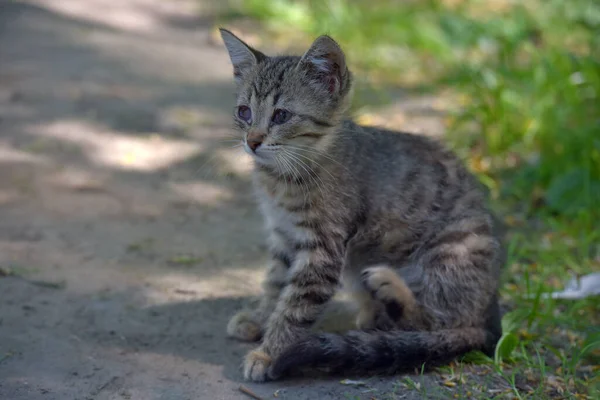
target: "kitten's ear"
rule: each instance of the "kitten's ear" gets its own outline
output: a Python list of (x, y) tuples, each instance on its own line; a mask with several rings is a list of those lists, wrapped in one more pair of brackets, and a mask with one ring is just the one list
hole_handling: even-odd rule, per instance
[(230, 56), (234, 71), (234, 78), (238, 84), (244, 75), (266, 57), (265, 55), (249, 46), (228, 30), (221, 28), (220, 29), (221, 36)]
[(302, 57), (299, 63), (299, 68), (304, 68), (312, 82), (318, 87), (326, 90), (331, 94), (337, 94), (346, 90), (348, 83), (349, 76), (343, 51), (337, 43), (329, 36), (324, 35), (317, 38), (306, 53)]

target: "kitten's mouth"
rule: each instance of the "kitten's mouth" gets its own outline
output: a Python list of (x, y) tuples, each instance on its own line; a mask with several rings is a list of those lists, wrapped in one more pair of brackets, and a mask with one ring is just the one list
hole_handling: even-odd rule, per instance
[(282, 146), (279, 144), (259, 145), (256, 149), (252, 150), (246, 141), (244, 144), (244, 149), (253, 159), (262, 164), (268, 165), (272, 165), (275, 161), (276, 151)]

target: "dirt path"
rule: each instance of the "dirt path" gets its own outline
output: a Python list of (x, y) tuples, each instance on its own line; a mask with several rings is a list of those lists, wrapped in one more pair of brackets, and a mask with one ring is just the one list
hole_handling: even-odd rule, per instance
[[(225, 139), (232, 136), (228, 113), (234, 95), (226, 52), (209, 37), (210, 15), (197, 10), (196, 3), (185, 0), (55, 0), (19, 2), (0, 0), (0, 227), (0, 400), (43, 399), (248, 399), (239, 390), (241, 357), (251, 347), (225, 338), (225, 322), (243, 302), (258, 291), (264, 255), (261, 221), (250, 195), (247, 162)], [(305, 399), (367, 398), (394, 390), (396, 379), (370, 379), (367, 387), (342, 386), (338, 380), (295, 380), (247, 386), (264, 398)], [(403, 398), (420, 397), (405, 391)], [(370, 387), (379, 391), (364, 393)]]

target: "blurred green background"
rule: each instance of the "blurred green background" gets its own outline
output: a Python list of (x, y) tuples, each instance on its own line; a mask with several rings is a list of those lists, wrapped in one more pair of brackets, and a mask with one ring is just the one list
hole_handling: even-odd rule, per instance
[(600, 212), (600, 168), (600, 2), (589, 0), (506, 1), (430, 0), (396, 1), (304, 0), (247, 0), (232, 4), (234, 10), (265, 22), (273, 30), (284, 34), (294, 30), (292, 38), (298, 41), (298, 30), (307, 40), (324, 33), (330, 34), (343, 46), (357, 75), (369, 77), (373, 85), (394, 85), (419, 86), (424, 90), (452, 89), (460, 105), (449, 120), (450, 139), (462, 156), (476, 159), (474, 169), (491, 189), (499, 190), (496, 180), (504, 177), (511, 182), (504, 194), (518, 199), (528, 212), (543, 211), (569, 218), (597, 219)]

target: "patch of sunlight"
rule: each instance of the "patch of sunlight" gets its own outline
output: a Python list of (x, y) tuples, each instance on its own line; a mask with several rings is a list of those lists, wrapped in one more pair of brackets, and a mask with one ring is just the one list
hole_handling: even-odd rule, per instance
[(159, 170), (198, 154), (202, 149), (201, 145), (191, 141), (167, 139), (155, 134), (144, 137), (127, 135), (110, 130), (105, 127), (90, 122), (77, 120), (63, 120), (47, 124), (29, 126), (27, 132), (36, 135), (55, 139), (74, 144), (80, 147), (89, 159), (98, 164), (118, 169), (143, 171), (148, 172)]
[(10, 189), (6, 190), (0, 189), (0, 206), (4, 206), (16, 203), (22, 199), (22, 197), (18, 190), (12, 190)]
[[(96, 0), (63, 0), (59, 1), (47, 0), (39, 0), (35, 2), (53, 12), (66, 17), (71, 21), (58, 26), (54, 24), (41, 25), (38, 29), (53, 36), (58, 34), (85, 47), (101, 52), (103, 57), (111, 59), (125, 69), (134, 72), (138, 77), (147, 75), (154, 83), (167, 82), (182, 82), (206, 85), (197, 95), (214, 103), (214, 98), (224, 90), (233, 91), (233, 81), (231, 77), (231, 69), (225, 47), (219, 41), (219, 46), (207, 46), (195, 39), (193, 35), (181, 30), (181, 24), (185, 25), (187, 21), (194, 21), (198, 16), (194, 1), (174, 1), (141, 0), (131, 1)], [(103, 77), (107, 72), (102, 68), (94, 68), (92, 73)], [(97, 29), (95, 25), (105, 26), (110, 29)]]
[(170, 183), (171, 188), (185, 200), (201, 204), (216, 204), (220, 201), (232, 199), (233, 195), (230, 190), (220, 186), (204, 182), (193, 181), (191, 182), (184, 182)]
[(57, 173), (52, 175), (49, 180), (53, 185), (61, 188), (83, 192), (100, 192), (106, 190), (108, 177), (100, 175), (100, 174), (94, 171), (82, 170), (80, 166), (76, 167), (67, 165), (62, 168)]
[(409, 132), (436, 137), (440, 137), (445, 133), (444, 118), (447, 114), (450, 107), (448, 100), (444, 98), (436, 98), (429, 96), (418, 96), (420, 97), (400, 98), (395, 100), (389, 104), (379, 107), (375, 110), (365, 109), (358, 115), (356, 119), (359, 124), (367, 126), (375, 126), (389, 129)]
[(366, 112), (362, 112), (356, 119), (359, 124), (365, 126), (372, 126), (377, 125), (379, 119), (377, 115), (370, 113)]
[(205, 179), (238, 178), (246, 178), (252, 173), (253, 167), (253, 162), (250, 156), (246, 154), (241, 146), (237, 146), (233, 147), (229, 146), (224, 148), (215, 148), (205, 151), (208, 156), (206, 161), (203, 161), (197, 171), (198, 176)]
[(217, 157), (221, 165), (221, 170), (228, 174), (233, 174), (239, 176), (249, 176), (253, 168), (253, 163), (251, 158), (245, 154), (241, 148), (229, 148), (227, 149), (222, 149), (216, 150)]
[(160, 276), (148, 277), (147, 282), (151, 284), (145, 288), (148, 303), (153, 305), (169, 303), (175, 301), (181, 301), (181, 293), (185, 293), (187, 298), (191, 300), (247, 296), (255, 296), (262, 292), (261, 284), (264, 278), (264, 267), (262, 263), (254, 268), (234, 268), (224, 267), (210, 276), (195, 278), (189, 274), (174, 272)]
[(175, 105), (177, 106), (164, 107), (160, 110), (159, 119), (161, 130), (168, 132), (179, 133), (188, 132), (193, 129), (201, 127), (203, 128), (228, 126), (230, 121), (230, 116), (219, 113), (215, 113), (214, 110), (200, 107), (196, 105), (182, 106), (184, 105)]
[[(191, 300), (195, 300), (211, 298), (229, 298), (255, 296), (262, 294), (262, 284), (265, 274), (265, 262), (256, 262), (243, 267), (225, 266), (212, 274), (197, 276), (186, 273), (175, 271), (165, 274), (145, 276), (147, 284), (144, 290), (148, 306), (169, 303), (176, 301), (181, 301), (182, 297)], [(346, 291), (339, 290), (334, 297), (335, 302), (349, 303), (351, 299)], [(336, 304), (331, 306), (336, 308), (340, 305)]]
[(364, 112), (360, 114), (357, 118), (357, 122), (361, 125), (368, 126), (375, 126), (392, 129), (399, 129), (400, 126), (406, 122), (406, 117), (404, 113), (400, 111), (396, 111), (390, 112), (387, 108), (383, 108), (375, 112)]
[(48, 163), (48, 160), (42, 156), (33, 154), (20, 150), (14, 148), (4, 141), (0, 141), (0, 163), (8, 163), (15, 162), (37, 164), (44, 164)]
[(182, 18), (194, 14), (195, 10), (193, 2), (144, 0), (130, 1), (98, 0), (63, 0), (59, 1), (49, 0), (38, 0), (36, 3), (59, 14), (77, 19), (96, 23), (121, 30), (141, 33), (154, 31), (162, 26), (170, 19)]

